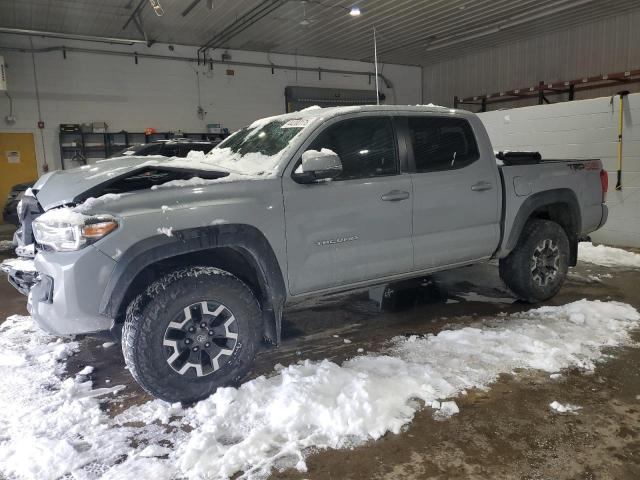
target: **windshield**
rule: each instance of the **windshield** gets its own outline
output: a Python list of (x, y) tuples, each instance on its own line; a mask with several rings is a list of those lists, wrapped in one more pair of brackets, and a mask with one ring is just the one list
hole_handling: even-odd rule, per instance
[(284, 150), (306, 125), (298, 120), (283, 121), (279, 120), (243, 128), (218, 145), (206, 157), (204, 161), (214, 163), (222, 167), (242, 173), (259, 175), (272, 172), (277, 165)]

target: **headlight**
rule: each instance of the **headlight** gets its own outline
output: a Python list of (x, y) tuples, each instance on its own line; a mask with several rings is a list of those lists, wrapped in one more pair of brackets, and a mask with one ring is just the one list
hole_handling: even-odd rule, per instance
[(80, 214), (71, 221), (57, 220), (53, 218), (47, 219), (45, 214), (33, 222), (32, 226), (35, 239), (38, 244), (44, 245), (52, 248), (57, 251), (75, 251), (102, 238), (113, 231), (118, 228), (118, 223), (113, 217), (105, 216), (88, 217)]

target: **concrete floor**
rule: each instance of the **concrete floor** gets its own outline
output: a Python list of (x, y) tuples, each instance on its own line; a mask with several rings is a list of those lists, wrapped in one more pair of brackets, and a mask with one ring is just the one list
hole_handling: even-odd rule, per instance
[[(516, 377), (505, 375), (487, 392), (473, 391), (457, 400), (461, 412), (445, 421), (434, 420), (429, 409), (422, 410), (400, 435), (388, 434), (381, 439), (351, 450), (325, 451), (311, 454), (307, 461), (309, 472), (288, 471), (273, 477), (280, 479), (463, 479), (607, 479), (636, 480), (640, 478), (640, 348), (620, 348), (612, 351), (613, 357), (589, 376), (577, 370), (569, 371), (559, 380), (551, 380), (546, 373), (526, 372)], [(528, 310), (530, 305), (466, 300), (460, 297), (470, 290), (497, 299), (508, 297), (497, 278), (495, 266), (487, 265), (463, 269), (435, 277), (438, 294), (414, 299), (416, 303), (401, 312), (379, 313), (363, 294), (327, 299), (290, 310), (285, 314), (283, 346), (276, 350), (266, 350), (260, 354), (252, 376), (273, 371), (273, 365), (296, 362), (303, 351), (305, 358), (340, 361), (354, 355), (360, 346), (369, 352), (381, 349), (385, 341), (396, 335), (435, 333), (453, 326), (469, 324), (481, 317)], [(570, 277), (559, 295), (547, 304), (559, 305), (583, 298), (624, 301), (640, 310), (640, 271), (612, 269), (582, 263), (571, 271)], [(95, 387), (126, 384), (121, 408), (111, 408), (112, 413), (150, 399), (128, 376), (119, 348), (100, 349), (103, 340), (83, 339), (84, 349), (69, 361), (68, 372), (74, 375), (84, 364), (96, 367), (93, 377)], [(0, 323), (10, 314), (26, 314), (23, 298), (2, 279), (0, 285)], [(559, 415), (551, 412), (548, 405), (554, 400), (582, 405), (579, 415)], [(459, 303), (443, 303), (446, 298), (458, 299)], [(640, 342), (640, 332), (634, 332), (634, 338)], [(347, 336), (353, 343), (342, 343)]]

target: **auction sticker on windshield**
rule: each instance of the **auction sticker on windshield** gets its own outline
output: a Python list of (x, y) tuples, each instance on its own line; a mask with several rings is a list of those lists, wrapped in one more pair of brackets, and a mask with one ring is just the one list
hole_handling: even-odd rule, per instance
[(293, 119), (288, 121), (280, 127), (283, 128), (303, 128), (310, 124), (312, 119), (310, 118), (301, 118), (297, 119)]

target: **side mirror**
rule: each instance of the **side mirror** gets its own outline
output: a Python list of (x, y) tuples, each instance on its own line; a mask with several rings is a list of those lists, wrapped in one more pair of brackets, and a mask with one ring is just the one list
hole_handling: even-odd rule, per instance
[(323, 180), (336, 179), (342, 172), (342, 164), (338, 155), (331, 150), (323, 148), (319, 151), (315, 150), (307, 150), (302, 154), (301, 171), (295, 175), (296, 180), (302, 183), (312, 183)]

